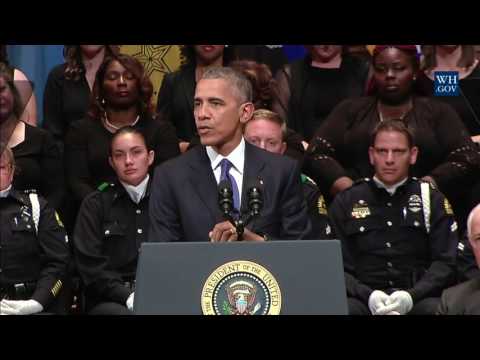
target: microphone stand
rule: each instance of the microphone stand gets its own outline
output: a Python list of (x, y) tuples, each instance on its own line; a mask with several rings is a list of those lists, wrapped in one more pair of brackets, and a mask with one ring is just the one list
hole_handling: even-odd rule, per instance
[(219, 202), (220, 208), (225, 217), (235, 228), (238, 236), (238, 241), (242, 240), (245, 228), (250, 222), (254, 218), (259, 215), (263, 205), (263, 197), (259, 186), (253, 186), (249, 188), (247, 192), (248, 204), (248, 213), (242, 214), (237, 220), (233, 215), (233, 195), (230, 185), (222, 182), (219, 186)]

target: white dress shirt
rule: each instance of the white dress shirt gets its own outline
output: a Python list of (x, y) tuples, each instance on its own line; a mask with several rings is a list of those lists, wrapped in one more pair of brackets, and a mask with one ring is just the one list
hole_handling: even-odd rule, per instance
[(220, 162), (225, 158), (229, 160), (232, 164), (230, 171), (230, 175), (234, 178), (236, 182), (238, 187), (240, 206), (241, 206), (242, 195), (243, 175), (244, 171), (245, 145), (245, 141), (243, 137), (242, 137), (241, 141), (237, 147), (229, 154), (225, 157), (217, 152), (210, 146), (206, 146), (206, 151), (211, 163), (211, 165), (217, 184), (220, 182), (221, 170)]

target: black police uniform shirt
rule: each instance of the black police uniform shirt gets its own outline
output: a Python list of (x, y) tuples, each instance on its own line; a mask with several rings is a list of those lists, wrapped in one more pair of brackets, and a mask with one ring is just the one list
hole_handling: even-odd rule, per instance
[(312, 179), (301, 173), (302, 188), (307, 204), (309, 216), (312, 224), (311, 239), (330, 239), (332, 235), (331, 227), (329, 223), (327, 208), (325, 200), (321, 192), (318, 187)]
[(133, 290), (129, 287), (125, 286), (125, 282), (130, 282), (135, 278), (139, 249), (142, 242), (146, 241), (149, 226), (148, 203), (150, 192), (151, 178), (150, 178), (144, 196), (138, 204), (132, 201), (124, 187), (118, 182), (103, 185), (100, 191), (96, 191), (86, 197), (82, 204), (78, 217), (74, 233), (74, 252), (76, 264), (81, 277), (86, 287), (87, 298), (112, 301), (124, 304)]
[(13, 296), (11, 290), (17, 285), (28, 287), (28, 297), (39, 302), (47, 312), (48, 307), (59, 295), (64, 284), (67, 273), (67, 269), (70, 257), (66, 234), (62, 223), (54, 209), (49, 206), (44, 198), (39, 195), (40, 215), (37, 235), (28, 192), (19, 191), (12, 189), (5, 198), (0, 198), (0, 296)]
[[(389, 293), (399, 289), (408, 291), (414, 302), (430, 296), (440, 296), (443, 289), (451, 285), (454, 275), (456, 249), (458, 244), (457, 227), (450, 204), (443, 195), (429, 184), (430, 194), (430, 215), (426, 223), (424, 212), (424, 203), (421, 192), (421, 181), (415, 178), (409, 178), (405, 183), (398, 187), (392, 196), (370, 179), (359, 179), (353, 186), (337, 195), (329, 210), (329, 214), (334, 233), (341, 240), (344, 262), (347, 291), (348, 295), (367, 302), (372, 290), (382, 290)], [(430, 224), (428, 233), (426, 227)]]

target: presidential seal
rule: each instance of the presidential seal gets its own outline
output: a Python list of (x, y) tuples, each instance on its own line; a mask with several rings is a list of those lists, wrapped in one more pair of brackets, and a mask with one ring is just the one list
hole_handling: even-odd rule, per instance
[(201, 299), (201, 305), (203, 314), (208, 315), (276, 315), (280, 314), (281, 306), (281, 293), (279, 285), (273, 275), (265, 268), (258, 264), (248, 261), (242, 261), (240, 260), (227, 263), (215, 269), (205, 282), (202, 292)]

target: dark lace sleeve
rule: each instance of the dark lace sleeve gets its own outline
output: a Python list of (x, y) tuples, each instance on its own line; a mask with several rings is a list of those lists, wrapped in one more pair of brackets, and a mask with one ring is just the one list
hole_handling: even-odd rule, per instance
[(276, 85), (273, 90), (272, 110), (278, 114), (288, 123), (288, 110), (290, 98), (290, 78), (291, 72), (290, 67), (291, 66), (287, 65), (278, 71), (275, 77)]
[(341, 162), (339, 154), (344, 145), (344, 134), (349, 123), (351, 102), (350, 100), (345, 100), (335, 107), (322, 125), (317, 131), (312, 139), (306, 152), (304, 168), (305, 173), (313, 178), (324, 192), (329, 191), (335, 181), (341, 177), (348, 175)]
[(436, 117), (434, 130), (438, 141), (446, 153), (445, 161), (437, 166), (430, 174), (437, 183), (442, 192), (450, 192), (462, 184), (469, 186), (480, 173), (480, 153), (477, 145), (473, 143), (467, 131), (456, 112), (449, 105), (438, 102), (434, 103), (435, 108), (434, 112)]

